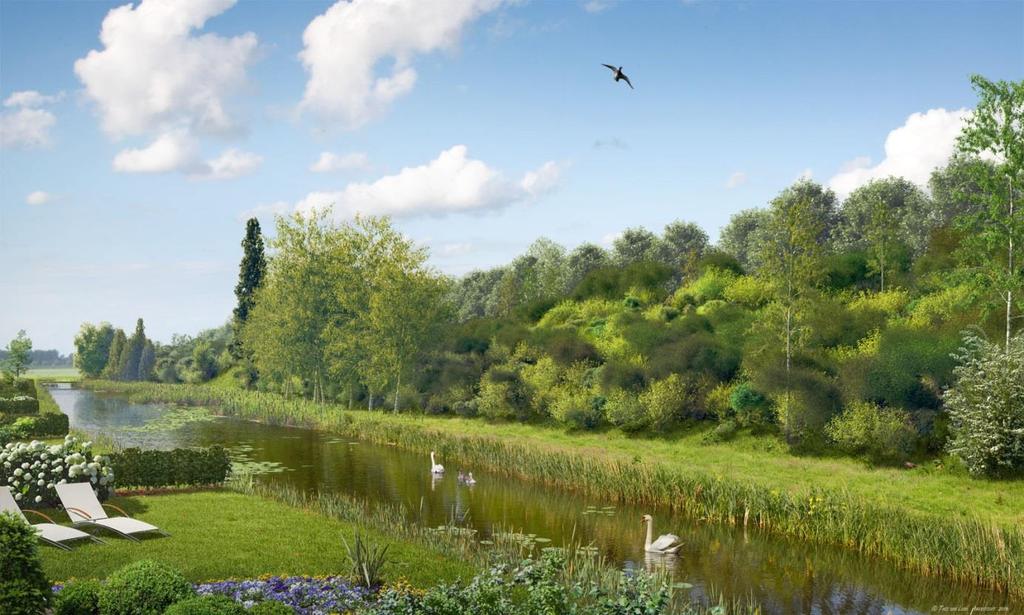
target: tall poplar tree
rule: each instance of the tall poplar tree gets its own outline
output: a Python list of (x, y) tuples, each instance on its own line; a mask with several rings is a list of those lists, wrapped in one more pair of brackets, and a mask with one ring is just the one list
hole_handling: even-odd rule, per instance
[(103, 370), (102, 375), (106, 378), (116, 380), (121, 379), (121, 374), (122, 358), (127, 350), (128, 342), (127, 337), (123, 330), (119, 328), (114, 333), (110, 348), (106, 365)]
[(133, 381), (140, 379), (139, 368), (143, 353), (147, 340), (145, 333), (143, 319), (139, 317), (133, 335), (128, 340), (125, 350), (120, 359), (120, 376), (122, 380)]
[(231, 353), (237, 358), (241, 355), (241, 347), (240, 330), (247, 321), (255, 302), (256, 292), (262, 284), (266, 272), (267, 264), (264, 249), (264, 243), (259, 222), (257, 218), (251, 218), (247, 221), (245, 236), (241, 244), (243, 249), (243, 256), (239, 268), (239, 278), (235, 288), (237, 304), (233, 312), (233, 321), (235, 337), (232, 343)]

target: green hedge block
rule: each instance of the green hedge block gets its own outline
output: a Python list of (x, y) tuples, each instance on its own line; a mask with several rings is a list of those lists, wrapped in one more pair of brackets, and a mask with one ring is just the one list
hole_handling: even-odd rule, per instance
[(204, 449), (186, 449), (182, 448), (166, 451), (131, 448), (109, 455), (116, 483), (120, 487), (131, 487), (154, 488), (176, 486), (197, 486), (219, 484), (225, 481), (231, 467), (230, 457), (225, 449), (219, 445)]
[(10, 397), (0, 397), (0, 413), (11, 415), (20, 415), (37, 414), (39, 410), (39, 402), (34, 396), (22, 394), (18, 394)]

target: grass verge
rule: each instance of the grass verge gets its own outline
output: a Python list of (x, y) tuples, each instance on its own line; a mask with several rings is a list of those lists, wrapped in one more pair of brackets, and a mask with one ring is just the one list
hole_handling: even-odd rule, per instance
[[(388, 580), (404, 579), (418, 588), (470, 577), (477, 571), (470, 564), (447, 556), (429, 546), (400, 539), (375, 527), (323, 515), (309, 509), (296, 508), (278, 501), (224, 490), (182, 494), (114, 498), (110, 501), (138, 518), (168, 531), (172, 537), (155, 537), (136, 542), (98, 533), (108, 544), (78, 543), (70, 553), (46, 546), (40, 550), (48, 579), (56, 581), (91, 578), (100, 579), (127, 563), (141, 559), (155, 559), (178, 569), (192, 582), (274, 575), (343, 575), (347, 569), (347, 560), (342, 538), (352, 544), (357, 528), (365, 539), (391, 545), (388, 552), (393, 561), (388, 570)], [(55, 511), (51, 516), (60, 521), (67, 521)]]
[(618, 433), (572, 434), (544, 427), (513, 424), (495, 425), (473, 420), (342, 411), (342, 407), (285, 399), (277, 395), (200, 386), (101, 382), (91, 386), (128, 394), (137, 401), (161, 401), (211, 406), (229, 415), (271, 423), (297, 425), (336, 431), (377, 442), (392, 442), (409, 449), (430, 450), (510, 475), (617, 500), (668, 506), (697, 518), (731, 524), (759, 526), (765, 530), (803, 540), (840, 545), (870, 556), (884, 558), (908, 570), (1001, 589), (1016, 597), (1024, 597), (1024, 531), (1020, 522), (1024, 504), (1024, 491), (1018, 483), (980, 481), (950, 474), (868, 468), (852, 460), (797, 458), (765, 445), (770, 441), (751, 439), (710, 446), (699, 445), (699, 435), (691, 434), (671, 440), (629, 438)]

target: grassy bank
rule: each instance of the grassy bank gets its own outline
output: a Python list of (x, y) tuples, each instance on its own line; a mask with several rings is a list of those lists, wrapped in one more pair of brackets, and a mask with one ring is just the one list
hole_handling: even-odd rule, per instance
[[(41, 549), (45, 572), (50, 580), (60, 581), (76, 578), (103, 578), (121, 566), (138, 559), (153, 559), (166, 563), (179, 570), (191, 581), (257, 577), (261, 575), (328, 575), (345, 573), (347, 562), (343, 538), (351, 544), (357, 529), (372, 542), (391, 544), (388, 552), (394, 561), (389, 570), (389, 580), (406, 579), (416, 587), (426, 587), (441, 582), (470, 577), (476, 570), (468, 563), (448, 556), (426, 545), (408, 541), (377, 528), (324, 515), (269, 499), (228, 491), (114, 498), (110, 501), (138, 518), (158, 526), (172, 534), (170, 538), (158, 536), (138, 542), (102, 535), (107, 544), (79, 543), (71, 553), (48, 547)], [(61, 520), (60, 513), (54, 512), (55, 519)]]
[(608, 498), (669, 506), (694, 517), (716, 522), (755, 526), (794, 538), (841, 545), (870, 556), (885, 558), (908, 570), (1000, 588), (1018, 597), (1024, 596), (1024, 533), (1019, 522), (1024, 500), (1020, 484), (978, 481), (953, 474), (868, 468), (852, 460), (795, 458), (766, 439), (749, 438), (720, 445), (702, 446), (696, 433), (671, 440), (633, 439), (614, 433), (576, 435), (542, 427), (523, 425), (492, 425), (482, 421), (342, 411), (341, 407), (286, 400), (280, 396), (199, 386), (111, 383), (103, 382), (91, 386), (127, 393), (138, 401), (165, 401), (212, 406), (229, 415), (272, 423), (298, 425), (338, 431), (379, 442), (391, 442), (414, 450), (439, 450), (443, 455), (505, 473)]

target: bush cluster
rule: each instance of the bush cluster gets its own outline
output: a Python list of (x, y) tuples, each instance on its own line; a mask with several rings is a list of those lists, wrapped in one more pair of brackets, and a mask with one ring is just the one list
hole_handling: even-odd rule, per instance
[(8, 513), (0, 513), (0, 611), (6, 615), (35, 615), (45, 611), (51, 600), (51, 588), (42, 569), (42, 565), (38, 553), (38, 541), (34, 530), (23, 520)]
[(67, 436), (62, 444), (48, 445), (40, 441), (9, 443), (0, 450), (0, 484), (10, 487), (16, 500), (23, 505), (30, 504), (53, 507), (60, 503), (54, 486), (69, 482), (89, 482), (102, 500), (106, 498), (112, 486), (114, 475), (107, 457), (91, 454), (91, 442), (80, 443), (75, 437)]
[(141, 560), (127, 565), (112, 574), (101, 587), (98, 596), (99, 611), (105, 615), (152, 615), (164, 613), (167, 608), (176, 603), (194, 596), (196, 591), (180, 572), (164, 564), (150, 560)]
[(69, 428), (69, 417), (62, 413), (44, 413), (36, 415), (31, 415), (18, 417), (8, 424), (0, 424), (0, 445), (16, 440), (26, 440), (31, 438), (63, 436), (68, 434)]
[(168, 451), (129, 448), (110, 455), (110, 463), (117, 478), (117, 484), (122, 487), (133, 487), (152, 488), (176, 486), (201, 486), (219, 484), (225, 481), (231, 469), (231, 461), (227, 451), (222, 446), (213, 446), (205, 449), (195, 448), (180, 448)]

